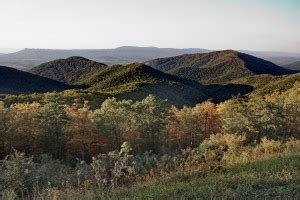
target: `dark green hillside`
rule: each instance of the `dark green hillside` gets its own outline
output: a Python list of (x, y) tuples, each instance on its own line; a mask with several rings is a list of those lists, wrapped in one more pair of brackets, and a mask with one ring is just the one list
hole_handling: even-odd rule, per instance
[(283, 66), (283, 67), (294, 70), (300, 70), (300, 61), (296, 61), (296, 62), (291, 63)]
[(230, 50), (224, 51), (218, 51), (209, 53), (184, 55), (175, 57), (158, 59), (146, 62), (149, 65), (159, 70), (175, 75), (182, 77), (191, 79), (196, 80), (202, 83), (207, 84), (224, 83), (232, 80), (254, 75), (259, 74), (264, 74), (279, 75), (295, 73), (294, 71), (283, 68), (276, 65), (268, 61), (252, 56), (238, 52)]
[(99, 72), (79, 83), (90, 86), (89, 90), (100, 91), (106, 93), (114, 94), (121, 98), (141, 99), (150, 94), (152, 94), (163, 99), (168, 99), (172, 103), (176, 105), (192, 105), (203, 100), (208, 99), (205, 89), (198, 83), (166, 74), (143, 64), (134, 63), (129, 65), (123, 66), (120, 65), (111, 67)]
[[(245, 94), (252, 91), (252, 87), (246, 85), (238, 84), (220, 85), (204, 86), (195, 81), (179, 77), (164, 73), (146, 65), (136, 63), (123, 66), (119, 65), (108, 67), (99, 68), (80, 76), (79, 80), (73, 84), (84, 85), (87, 90), (73, 90), (73, 92), (66, 91), (66, 92), (55, 94), (55, 99), (71, 104), (76, 99), (81, 98), (79, 99), (85, 98), (91, 102), (92, 107), (97, 107), (105, 98), (114, 96), (119, 99), (125, 99), (140, 100), (151, 94), (162, 99), (168, 99), (169, 103), (180, 107), (184, 105), (192, 106), (205, 100), (211, 99), (215, 102), (223, 101), (232, 97), (232, 95)], [(35, 97), (29, 97), (24, 99), (32, 99), (29, 101), (41, 101), (42, 96), (37, 96)], [(14, 101), (8, 100), (3, 100), (6, 102), (18, 102), (18, 97), (13, 97)], [(35, 91), (27, 91), (26, 93), (34, 93)], [(17, 94), (23, 93), (22, 91), (18, 91)], [(24, 102), (21, 98), (19, 102)]]
[(71, 58), (57, 60), (42, 64), (30, 70), (31, 73), (56, 80), (67, 84), (75, 84), (81, 80), (81, 79), (94, 73), (100, 70), (107, 68), (107, 65), (93, 61), (87, 59), (82, 57), (69, 57)]
[(276, 91), (280, 91), (282, 92), (287, 90), (294, 86), (295, 82), (300, 82), (300, 73), (296, 73), (298, 74), (284, 75), (280, 76), (264, 75), (259, 75), (247, 77), (235, 80), (230, 83), (236, 84), (240, 84), (245, 85), (252, 86), (254, 90), (251, 94), (254, 95), (254, 94), (259, 95), (264, 95), (273, 93)]
[(69, 88), (68, 86), (56, 81), (29, 73), (17, 70), (12, 68), (1, 66), (0, 67), (0, 93), (3, 94), (8, 94), (31, 93), (41, 93), (51, 91), (61, 91)]
[(118, 86), (123, 84), (136, 83), (150, 83), (154, 84), (160, 82), (188, 82), (184, 79), (164, 73), (146, 65), (137, 63), (133, 63), (125, 66), (119, 65), (113, 66), (94, 74), (90, 77), (80, 83), (92, 86), (92, 87), (103, 88), (113, 87)]

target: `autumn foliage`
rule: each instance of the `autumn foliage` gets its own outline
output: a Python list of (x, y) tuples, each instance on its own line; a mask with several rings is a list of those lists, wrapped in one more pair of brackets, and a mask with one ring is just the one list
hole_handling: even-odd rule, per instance
[(252, 143), (260, 142), (261, 138), (266, 137), (273, 139), (283, 139), (291, 137), (299, 138), (300, 111), (299, 86), (297, 82), (294, 87), (285, 92), (264, 96), (251, 96), (247, 98), (234, 98), (220, 104), (215, 104), (209, 101), (201, 103), (193, 107), (177, 108), (169, 105), (167, 101), (158, 99), (151, 95), (141, 101), (123, 100), (119, 101), (114, 98), (110, 98), (103, 102), (101, 106), (94, 110), (90, 109), (88, 102), (81, 103), (77, 102), (70, 106), (57, 103), (17, 103), (7, 107), (0, 102), (0, 154), (2, 158), (14, 150), (18, 150), (33, 155), (46, 153), (51, 155), (55, 158), (90, 160), (92, 156), (107, 152), (118, 148), (124, 141), (128, 141), (132, 146), (134, 153), (140, 153), (151, 151), (155, 153), (178, 150), (189, 147), (195, 147), (212, 134), (227, 133), (240, 135), (245, 134), (247, 142)]

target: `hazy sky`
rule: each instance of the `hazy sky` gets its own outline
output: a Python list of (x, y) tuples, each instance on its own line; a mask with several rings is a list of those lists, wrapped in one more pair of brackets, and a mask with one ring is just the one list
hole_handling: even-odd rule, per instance
[(300, 52), (300, 0), (0, 0), (0, 48), (111, 48), (128, 45), (135, 46), (150, 46), (184, 48), (231, 49), (264, 50), (296, 52)]

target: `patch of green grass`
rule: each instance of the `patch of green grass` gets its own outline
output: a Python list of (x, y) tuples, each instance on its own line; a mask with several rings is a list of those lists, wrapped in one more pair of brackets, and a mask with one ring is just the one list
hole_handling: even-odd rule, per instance
[(198, 173), (183, 177), (184, 176), (178, 176), (170, 180), (165, 181), (163, 178), (150, 184), (145, 185), (123, 190), (111, 195), (106, 198), (113, 199), (273, 199), (299, 199), (300, 195), (300, 154), (295, 155), (285, 156), (267, 160), (257, 161), (251, 164), (241, 165), (226, 169), (220, 172), (204, 174), (202, 173)]

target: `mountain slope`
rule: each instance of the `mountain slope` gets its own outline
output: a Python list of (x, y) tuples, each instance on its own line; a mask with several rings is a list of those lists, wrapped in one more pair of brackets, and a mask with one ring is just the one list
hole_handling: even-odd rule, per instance
[(205, 89), (199, 83), (170, 75), (159, 71), (143, 64), (134, 63), (125, 66), (119, 65), (113, 66), (94, 74), (81, 82), (81, 84), (88, 85), (90, 91), (99, 91), (116, 95), (118, 97), (123, 98), (127, 97), (133, 99), (139, 99), (151, 94), (152, 94), (162, 99), (168, 99), (171, 104), (178, 105), (192, 105), (209, 98), (207, 97)]
[(272, 63), (259, 58), (254, 57), (249, 55), (234, 51), (230, 50), (224, 51), (218, 51), (209, 53), (197, 54), (192, 54), (179, 56), (168, 58), (157, 59), (146, 62), (149, 66), (151, 66), (156, 69), (175, 75), (182, 77), (191, 79), (196, 80), (202, 83), (207, 84), (224, 83), (236, 79), (248, 76), (259, 74), (263, 74), (280, 75), (294, 73), (294, 71), (282, 68)]
[(56, 80), (63, 83), (70, 84), (75, 84), (80, 81), (80, 80), (86, 76), (90, 76), (87, 74), (92, 74), (99, 70), (103, 70), (103, 69), (107, 68), (107, 65), (93, 61), (87, 59), (82, 57), (69, 57), (71, 58), (57, 60), (42, 64), (30, 70), (31, 73)]
[(282, 66), (289, 69), (296, 70), (300, 71), (300, 61), (297, 61), (292, 63)]
[(0, 93), (3, 94), (10, 94), (39, 93), (51, 91), (61, 91), (69, 88), (68, 86), (56, 81), (46, 78), (35, 75), (15, 69), (7, 67), (1, 66), (0, 67)]
[(247, 85), (253, 87), (253, 92), (251, 92), (251, 95), (264, 95), (273, 93), (277, 91), (281, 92), (286, 91), (291, 88), (293, 87), (296, 82), (300, 82), (300, 73), (296, 73), (296, 74), (277, 76), (267, 75), (267, 74), (251, 76), (231, 81), (231, 83), (236, 84)]

